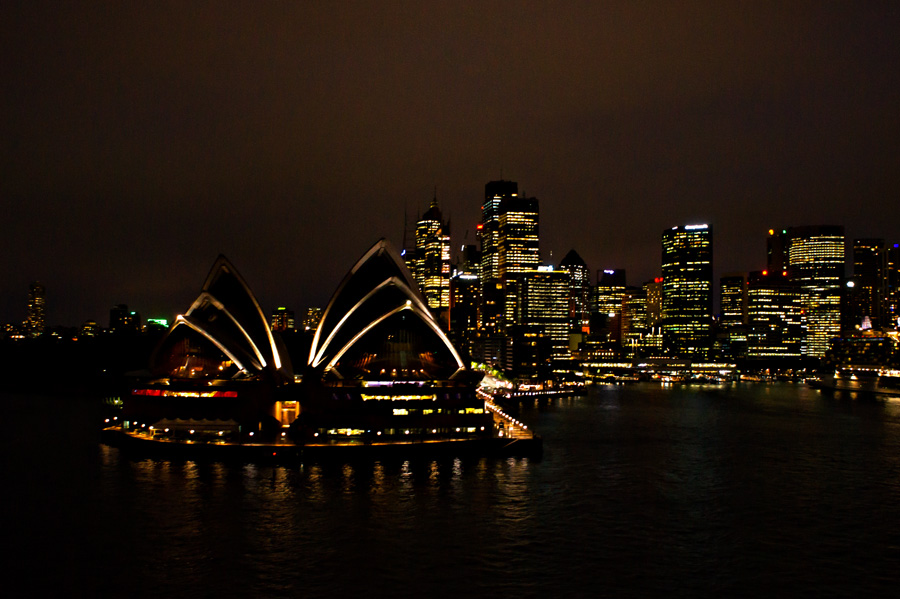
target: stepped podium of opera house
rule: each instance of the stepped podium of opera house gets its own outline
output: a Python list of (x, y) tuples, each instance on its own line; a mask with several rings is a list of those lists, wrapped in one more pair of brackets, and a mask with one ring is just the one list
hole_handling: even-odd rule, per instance
[(298, 384), (290, 360), (278, 335), (271, 330), (258, 303), (241, 276), (223, 256), (217, 260), (198, 298), (185, 315), (180, 315), (151, 358), (152, 378), (125, 395), (121, 424), (104, 434), (132, 446), (152, 446), (165, 451), (185, 450), (247, 456), (296, 455), (336, 449), (418, 451), (474, 451), (532, 454), (540, 452), (540, 439), (487, 403), (477, 390), (481, 374), (470, 369), (435, 320), (401, 258), (386, 240), (380, 240), (348, 271), (323, 312)]

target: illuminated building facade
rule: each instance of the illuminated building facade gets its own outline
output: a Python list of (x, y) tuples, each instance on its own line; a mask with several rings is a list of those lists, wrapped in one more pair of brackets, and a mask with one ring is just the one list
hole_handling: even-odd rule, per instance
[(721, 333), (727, 342), (729, 354), (735, 357), (743, 356), (746, 352), (747, 340), (748, 299), (747, 273), (730, 273), (720, 278), (720, 316), (719, 325)]
[(432, 201), (429, 210), (417, 221), (415, 233), (415, 259), (414, 276), (430, 308), (438, 312), (446, 311), (450, 304), (450, 235), (448, 225), (444, 222), (435, 196)]
[(658, 326), (662, 319), (662, 295), (663, 289), (662, 284), (663, 280), (662, 277), (658, 277), (651, 281), (647, 282), (643, 286), (646, 292), (647, 300), (647, 313), (648, 323), (651, 328)]
[(598, 272), (598, 281), (593, 290), (592, 312), (590, 327), (592, 335), (613, 343), (619, 343), (621, 339), (621, 320), (623, 301), (626, 288), (626, 274), (624, 269), (605, 269)]
[(478, 273), (480, 269), (480, 255), (475, 245), (467, 245), (462, 247), (450, 280), (450, 308), (449, 312), (450, 338), (458, 348), (463, 349), (469, 356), (473, 353), (480, 326), (481, 285)]
[(852, 248), (853, 268), (852, 287), (848, 288), (848, 298), (846, 320), (848, 333), (857, 327), (863, 326), (864, 320), (874, 328), (880, 328), (885, 321), (884, 307), (887, 291), (888, 254), (886, 245), (883, 239), (854, 239)]
[(270, 322), (272, 330), (280, 332), (291, 331), (295, 330), (295, 316), (293, 311), (285, 307), (279, 307), (272, 313)]
[(568, 309), (569, 315), (570, 331), (577, 333), (589, 333), (590, 315), (591, 273), (583, 259), (573, 248), (568, 252), (559, 265), (559, 269), (569, 274)]
[(521, 273), (517, 279), (518, 287), (518, 307), (517, 311), (518, 319), (516, 324), (528, 330), (537, 330), (539, 334), (550, 339), (550, 357), (554, 359), (565, 359), (570, 357), (569, 348), (569, 274), (562, 270), (554, 270), (550, 267)]
[(32, 337), (37, 337), (44, 333), (46, 324), (45, 319), (46, 297), (44, 286), (39, 282), (33, 282), (29, 287), (28, 302), (24, 329), (27, 336)]
[(315, 331), (318, 326), (320, 320), (323, 312), (322, 308), (316, 307), (309, 307), (305, 313), (301, 325), (302, 329), (306, 331)]
[(647, 293), (646, 286), (639, 288), (627, 288), (623, 294), (621, 318), (621, 327), (622, 347), (626, 357), (633, 358), (646, 354), (646, 349), (661, 346), (661, 337), (653, 334), (649, 322), (647, 311)]
[(883, 306), (883, 311), (888, 325), (896, 327), (900, 327), (900, 244), (888, 245), (886, 253), (887, 257), (886, 286), (886, 297)]
[(798, 286), (803, 304), (806, 333), (805, 355), (818, 358), (824, 355), (832, 338), (840, 336), (841, 322), (841, 286), (844, 275), (845, 247), (844, 231), (842, 226), (806, 226), (787, 228), (786, 250), (789, 278)]
[(713, 239), (711, 226), (707, 224), (677, 226), (663, 232), (662, 237), (662, 324), (665, 348), (677, 356), (701, 360), (707, 356), (711, 342), (712, 325), (713, 271)]
[(786, 275), (784, 270), (751, 272), (747, 284), (747, 357), (755, 359), (786, 358), (801, 358), (805, 333), (802, 316), (803, 308), (800, 290)]
[(482, 207), (482, 220), (478, 229), (481, 242), (481, 270), (480, 275), (483, 283), (500, 278), (499, 235), (501, 206), (504, 201), (518, 197), (518, 182), (501, 180), (488, 182), (485, 186), (485, 198)]

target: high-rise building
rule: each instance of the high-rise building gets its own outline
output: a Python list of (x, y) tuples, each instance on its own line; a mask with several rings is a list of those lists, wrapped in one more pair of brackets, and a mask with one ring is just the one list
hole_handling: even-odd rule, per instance
[(662, 323), (665, 348), (676, 355), (696, 359), (707, 358), (711, 344), (713, 283), (713, 245), (712, 228), (708, 223), (673, 227), (662, 233), (662, 274), (663, 278)]
[(747, 321), (747, 275), (743, 273), (729, 273), (720, 278), (720, 326), (725, 330), (745, 325)]
[(845, 247), (844, 231), (842, 226), (806, 226), (787, 228), (786, 254), (790, 279), (798, 286), (804, 311), (806, 334), (805, 356), (822, 357), (828, 349), (831, 339), (840, 335), (841, 323), (841, 286), (844, 275)]
[(593, 291), (593, 299), (591, 309), (591, 334), (596, 338), (598, 337), (617, 344), (621, 341), (621, 319), (624, 297), (626, 289), (626, 273), (624, 269), (605, 269), (597, 272), (598, 281)]
[(770, 273), (776, 273), (786, 271), (788, 267), (788, 261), (786, 255), (788, 239), (788, 233), (787, 229), (769, 229), (767, 239), (767, 255), (766, 270)]
[(885, 316), (886, 324), (890, 326), (900, 327), (900, 244), (895, 244), (887, 246), (886, 289), (883, 310)]
[(470, 354), (474, 353), (474, 346), (479, 330), (481, 290), (480, 280), (477, 273), (480, 269), (480, 256), (476, 246), (472, 245), (466, 245), (462, 247), (455, 266), (452, 270), (450, 282), (449, 336), (457, 348), (463, 349)]
[(748, 299), (747, 292), (747, 273), (730, 273), (720, 277), (720, 300), (719, 339), (727, 343), (727, 353), (732, 357), (740, 357), (746, 354), (747, 338)]
[(887, 293), (887, 275), (888, 265), (886, 244), (883, 239), (854, 239), (853, 244), (853, 269), (852, 286), (849, 290), (846, 316), (847, 328), (851, 330), (863, 324), (864, 320), (877, 328), (884, 324), (884, 303)]
[(662, 277), (656, 277), (653, 281), (649, 281), (643, 285), (647, 295), (647, 311), (648, 325), (652, 328), (658, 327), (662, 319)]
[(569, 293), (568, 298), (570, 331), (578, 333), (585, 333), (589, 332), (591, 280), (590, 271), (582, 258), (573, 248), (568, 252), (559, 265), (559, 269), (569, 273)]
[(569, 274), (565, 271), (542, 267), (541, 269), (520, 273), (517, 279), (518, 290), (517, 297), (518, 304), (516, 324), (526, 329), (537, 329), (541, 335), (550, 339), (550, 358), (569, 358), (569, 312), (568, 308)]
[(499, 257), (499, 236), (501, 204), (505, 200), (518, 197), (518, 182), (501, 180), (488, 182), (485, 186), (485, 198), (482, 207), (482, 220), (478, 228), (479, 235), (481, 242), (481, 271), (480, 275), (483, 283), (500, 278)]
[(309, 307), (306, 311), (301, 322), (302, 330), (314, 332), (318, 326), (320, 320), (324, 309), (317, 307)]
[(621, 346), (627, 358), (635, 358), (649, 346), (653, 344), (653, 340), (649, 337), (651, 332), (647, 315), (647, 292), (646, 287), (638, 288), (631, 287), (626, 289), (623, 296), (621, 318)]
[(293, 311), (285, 307), (278, 307), (271, 315), (270, 323), (272, 330), (282, 332), (295, 330), (295, 316)]
[(41, 283), (36, 281), (31, 284), (29, 288), (27, 311), (27, 315), (24, 328), (26, 335), (33, 337), (37, 337), (43, 334), (46, 325), (45, 320), (45, 288)]
[(500, 254), (499, 250), (500, 216), (502, 204), (507, 200), (518, 198), (518, 187), (516, 181), (489, 181), (485, 186), (485, 197), (482, 206), (482, 220), (477, 227), (478, 235), (481, 245), (481, 267), (479, 275), (482, 288), (480, 312), (480, 327), (485, 338), (483, 356), (484, 361), (495, 364), (500, 353), (500, 338), (488, 339), (504, 333), (505, 324), (506, 288), (500, 276)]
[(751, 272), (747, 284), (747, 311), (748, 323), (747, 346), (747, 357), (758, 359), (783, 358), (797, 358), (801, 356), (804, 336), (801, 295), (797, 286), (789, 280), (786, 272), (782, 270), (766, 271)]
[(450, 237), (448, 225), (444, 222), (435, 196), (432, 201), (429, 210), (417, 221), (415, 235), (415, 257), (416, 265), (414, 276), (429, 307), (435, 311), (445, 311), (450, 305)]

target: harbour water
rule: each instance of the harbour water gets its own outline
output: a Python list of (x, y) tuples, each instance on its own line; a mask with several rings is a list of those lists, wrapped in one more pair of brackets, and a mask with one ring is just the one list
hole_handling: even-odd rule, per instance
[(766, 594), (825, 597), (894, 595), (900, 576), (900, 401), (830, 397), (796, 384), (664, 387), (636, 384), (594, 387), (586, 397), (536, 400), (521, 407), (520, 419), (545, 436), (542, 460), (481, 458), (310, 463), (292, 467), (151, 460), (130, 457), (98, 443), (99, 402), (70, 398), (0, 394), (4, 540), (15, 553), (3, 561), (6, 581), (24, 580), (33, 594), (100, 596), (395, 596), (744, 596)]

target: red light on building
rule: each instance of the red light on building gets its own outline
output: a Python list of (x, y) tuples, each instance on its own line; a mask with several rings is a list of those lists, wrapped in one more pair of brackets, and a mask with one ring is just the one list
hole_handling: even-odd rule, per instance
[(658, 277), (654, 279), (654, 283), (663, 283), (663, 279), (662, 277)]
[(768, 276), (768, 272), (767, 270), (763, 270), (762, 273), (763, 276)]
[(482, 230), (483, 228), (483, 224), (480, 223), (476, 225), (476, 229), (478, 230)]

